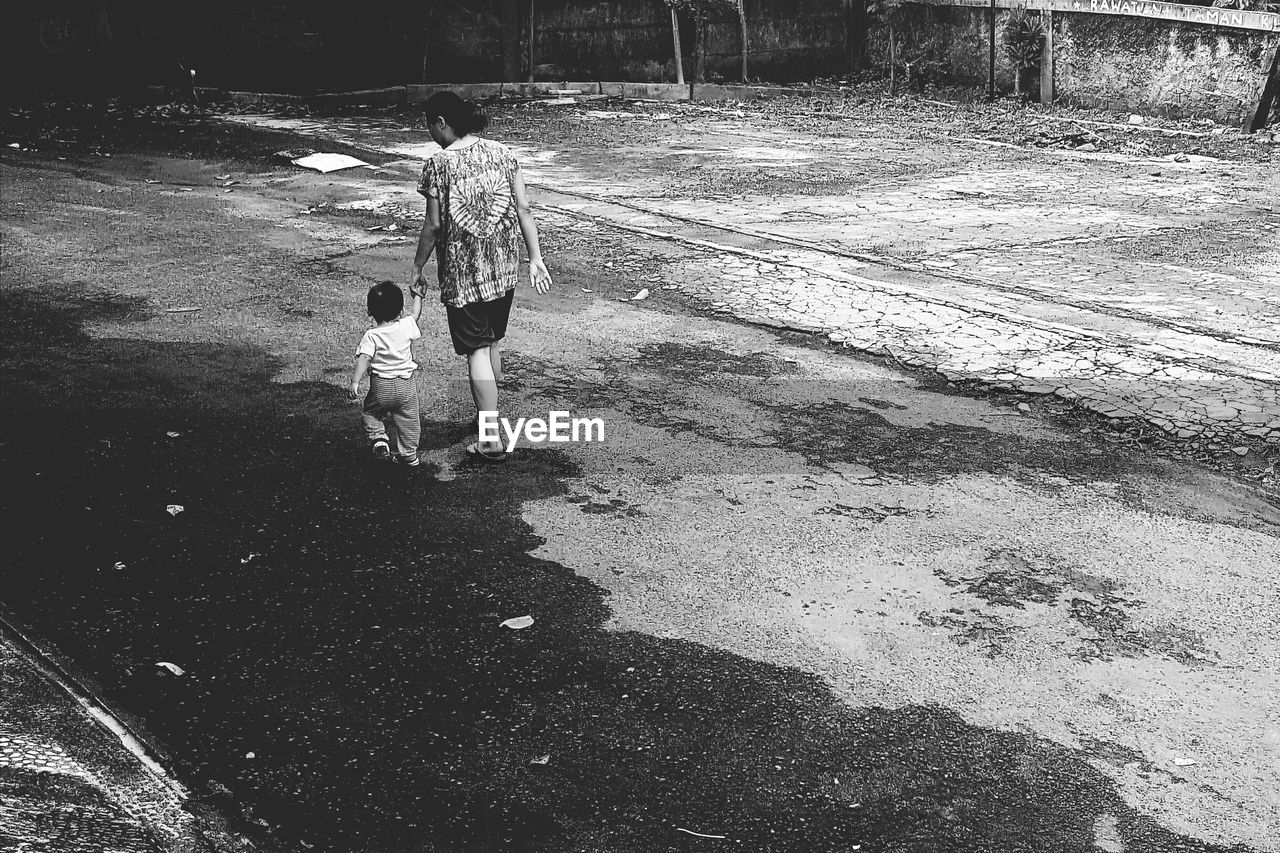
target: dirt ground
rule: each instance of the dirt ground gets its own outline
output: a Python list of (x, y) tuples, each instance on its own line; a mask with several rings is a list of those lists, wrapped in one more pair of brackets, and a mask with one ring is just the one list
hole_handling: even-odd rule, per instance
[[(1267, 199), (1271, 149), (1225, 134), (1197, 143), (1233, 171), (1204, 173), (1169, 160), (1170, 194), (1124, 195), (1155, 167), (939, 141), (941, 131), (976, 138), (1001, 109), (897, 103), (845, 104), (857, 125), (782, 111), (645, 104), (509, 105), (496, 111), (492, 135), (521, 147), (557, 288), (545, 300), (520, 292), (508, 344), (504, 408), (522, 416), (562, 409), (606, 419), (605, 443), (524, 447), (501, 468), (464, 458), (470, 402), (439, 311), (423, 314), (423, 471), (379, 467), (363, 453), (356, 412), (343, 393), (370, 283), (405, 277), (420, 209), (412, 188), (420, 118), (407, 113), (193, 117), (181, 114), (10, 114), (3, 129), (3, 251), (1, 505), (11, 524), (3, 598), (158, 736), (205, 801), (240, 815), (268, 849), (685, 851), (716, 843), (773, 851), (1279, 850), (1280, 808), (1275, 792), (1280, 519), (1267, 440), (1169, 437), (1059, 398), (941, 374), (893, 343), (885, 354), (827, 335), (829, 316), (811, 298), (826, 289), (961, 311), (959, 321), (1087, 331), (1098, 354), (1158, 322), (1167, 348), (1268, 388), (1270, 357)], [(1063, 261), (1107, 265), (1059, 304), (1027, 282), (1016, 315), (973, 278), (930, 278), (909, 265), (965, 253), (1018, 253), (1040, 230), (1136, 239)], [(870, 232), (864, 221), (804, 213), (842, 193), (890, 219), (951, 178), (939, 193), (959, 206), (1016, 179), (1022, 201), (979, 197), (1000, 233), (936, 232), (928, 215)], [(1181, 247), (1176, 267), (1219, 274), (1217, 289), (1162, 267), (1171, 298), (1145, 307), (1107, 274), (1150, 259), (1150, 244)], [(308, 147), (354, 154), (382, 169), (307, 174), (275, 156)], [(1027, 219), (1073, 186), (1093, 200), (1061, 204), (1074, 218)], [(1197, 316), (1208, 300), (1239, 319), (1236, 331)], [(157, 673), (156, 660), (179, 662), (184, 678)], [(511, 632), (500, 621), (525, 614), (534, 627)], [(768, 301), (790, 281), (798, 288), (784, 306)], [(1021, 115), (996, 140), (1020, 142)]]

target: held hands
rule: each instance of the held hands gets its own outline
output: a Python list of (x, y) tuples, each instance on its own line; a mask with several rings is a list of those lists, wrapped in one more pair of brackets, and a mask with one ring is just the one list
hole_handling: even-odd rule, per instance
[(426, 290), (426, 284), (423, 268), (414, 266), (411, 272), (409, 290), (411, 297), (416, 297), (425, 296)]
[(543, 260), (539, 259), (530, 261), (529, 268), (530, 282), (535, 291), (540, 295), (546, 294), (549, 290), (552, 284), (552, 279)]

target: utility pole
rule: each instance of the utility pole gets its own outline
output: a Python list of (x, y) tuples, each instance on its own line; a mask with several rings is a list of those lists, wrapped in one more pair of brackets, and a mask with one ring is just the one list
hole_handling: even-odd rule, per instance
[(989, 57), (988, 80), (988, 100), (995, 101), (996, 32), (996, 0), (990, 0), (988, 11), (989, 35)]

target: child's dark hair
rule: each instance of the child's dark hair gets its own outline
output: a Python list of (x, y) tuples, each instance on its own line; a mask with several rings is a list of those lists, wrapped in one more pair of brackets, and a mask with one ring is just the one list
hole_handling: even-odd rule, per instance
[(488, 118), (476, 102), (463, 99), (452, 91), (443, 91), (432, 94), (424, 104), (424, 111), (428, 120), (432, 121), (436, 118), (442, 118), (459, 137), (483, 131), (488, 126)]
[(367, 298), (367, 306), (368, 314), (380, 323), (396, 319), (403, 310), (404, 302), (403, 292), (393, 281), (383, 281), (370, 288)]

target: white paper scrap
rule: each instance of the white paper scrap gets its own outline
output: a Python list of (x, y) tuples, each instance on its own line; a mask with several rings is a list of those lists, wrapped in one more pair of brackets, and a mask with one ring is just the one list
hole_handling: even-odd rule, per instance
[(371, 165), (363, 161), (347, 155), (332, 153), (318, 153), (295, 159), (291, 161), (294, 165), (304, 168), (315, 170), (326, 174), (333, 171)]

